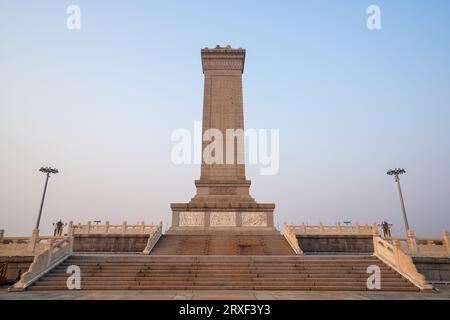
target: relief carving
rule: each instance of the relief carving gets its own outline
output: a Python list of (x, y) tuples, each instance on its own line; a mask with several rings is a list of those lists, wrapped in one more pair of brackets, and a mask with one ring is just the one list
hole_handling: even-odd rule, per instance
[(242, 226), (256, 226), (263, 227), (268, 225), (267, 220), (267, 214), (264, 212), (243, 212), (242, 215)]
[(211, 212), (210, 215), (210, 226), (223, 227), (232, 227), (236, 226), (236, 213), (234, 212)]
[(211, 187), (210, 190), (210, 194), (213, 195), (232, 195), (236, 194), (236, 188), (234, 187)]
[(204, 212), (180, 212), (179, 215), (179, 226), (204, 226), (205, 222), (204, 216)]

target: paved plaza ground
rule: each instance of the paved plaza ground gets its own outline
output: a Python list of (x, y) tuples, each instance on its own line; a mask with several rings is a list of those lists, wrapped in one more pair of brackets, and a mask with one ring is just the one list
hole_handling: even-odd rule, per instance
[(450, 285), (438, 285), (437, 292), (423, 293), (374, 292), (338, 292), (316, 291), (80, 291), (57, 291), (46, 292), (42, 291), (36, 292), (29, 291), (21, 292), (8, 292), (6, 287), (0, 288), (0, 300), (226, 300), (443, 300), (450, 300)]

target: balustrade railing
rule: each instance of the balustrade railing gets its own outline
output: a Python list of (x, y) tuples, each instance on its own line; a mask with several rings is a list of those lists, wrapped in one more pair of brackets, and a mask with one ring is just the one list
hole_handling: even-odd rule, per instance
[(52, 242), (48, 248), (39, 254), (35, 256), (33, 262), (30, 266), (29, 270), (23, 274), (18, 282), (8, 290), (13, 291), (22, 291), (32, 284), (49, 271), (62, 262), (71, 255), (73, 246), (73, 237), (66, 237), (61, 240)]
[(374, 253), (378, 258), (402, 275), (422, 290), (432, 290), (432, 286), (428, 284), (426, 279), (423, 275), (419, 273), (410, 255), (407, 254), (401, 249), (399, 240), (393, 240), (391, 243), (379, 236), (377, 232), (373, 234)]
[(49, 247), (53, 242), (58, 241), (64, 239), (64, 237), (43, 236), (39, 236), (37, 230), (33, 230), (32, 237), (3, 237), (5, 236), (0, 237), (0, 255), (34, 255), (43, 251)]
[(146, 247), (143, 252), (145, 254), (149, 254), (158, 241), (162, 235), (162, 229), (163, 225), (162, 220), (158, 226), (157, 224), (157, 228), (152, 230), (152, 231), (149, 237)]
[(387, 242), (391, 244), (397, 243), (401, 250), (407, 254), (413, 256), (427, 256), (438, 257), (440, 256), (445, 257), (450, 256), (450, 240), (448, 231), (443, 232), (442, 238), (422, 238), (416, 237), (413, 231), (409, 229), (407, 237), (384, 237), (383, 239)]
[(297, 235), (352, 235), (372, 235), (373, 231), (376, 226), (372, 226), (367, 224), (363, 225), (359, 225), (357, 222), (355, 225), (346, 226), (348, 225), (341, 225), (340, 221), (333, 225), (324, 225), (321, 221), (319, 225), (308, 225), (302, 222), (297, 226), (290, 226)]
[(283, 234), (285, 238), (290, 245), (291, 247), (297, 255), (299, 255), (303, 254), (303, 252), (300, 247), (297, 239), (296, 236), (295, 228), (284, 223), (284, 225)]
[(104, 224), (92, 224), (90, 221), (86, 224), (82, 225), (81, 223), (75, 224), (72, 222), (69, 223), (69, 233), (74, 235), (91, 234), (152, 234), (158, 229), (159, 225), (147, 225), (143, 222), (135, 225), (129, 225), (126, 221), (119, 225), (111, 225), (108, 221)]

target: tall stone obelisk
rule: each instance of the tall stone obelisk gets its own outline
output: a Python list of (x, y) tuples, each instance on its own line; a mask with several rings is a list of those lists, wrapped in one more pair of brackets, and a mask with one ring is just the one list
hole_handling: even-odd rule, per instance
[[(172, 212), (172, 226), (167, 233), (186, 234), (211, 234), (219, 232), (225, 232), (235, 234), (262, 234), (278, 232), (273, 227), (273, 216), (274, 204), (258, 204), (249, 194), (250, 181), (246, 179), (245, 172), (243, 131), (244, 127), (243, 110), (242, 78), (245, 60), (245, 50), (218, 46), (213, 49), (206, 48), (201, 50), (202, 65), (204, 76), (202, 163), (200, 179), (195, 181), (198, 193), (186, 204), (175, 203), (171, 204)], [(212, 142), (216, 142), (214, 151), (210, 152)], [(215, 139), (221, 140), (219, 144)]]

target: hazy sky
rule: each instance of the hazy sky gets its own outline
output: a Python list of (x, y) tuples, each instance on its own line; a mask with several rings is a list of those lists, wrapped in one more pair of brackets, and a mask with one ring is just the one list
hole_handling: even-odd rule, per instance
[[(407, 168), (407, 173), (401, 180), (411, 227), (419, 236), (438, 236), (450, 227), (450, 6), (450, 1), (364, 1), (93, 1), (0, 1), (0, 229), (6, 229), (6, 235), (29, 235), (35, 223), (45, 177), (37, 170), (44, 165), (56, 166), (61, 172), (50, 180), (41, 226), (44, 234), (52, 231), (51, 224), (60, 218), (66, 221), (109, 220), (113, 223), (145, 221), (170, 221), (170, 202), (187, 202), (195, 193), (194, 180), (199, 178), (200, 168), (196, 165), (175, 166), (170, 160), (171, 134), (177, 128), (193, 129), (194, 121), (201, 120), (203, 80), (199, 49), (219, 44), (245, 48), (247, 52), (244, 79), (244, 107), (246, 128), (280, 128), (280, 172), (273, 176), (260, 176), (258, 166), (249, 166), (247, 175), (252, 181), (251, 193), (258, 202), (276, 202), (276, 222), (333, 223), (340, 219), (370, 223), (388, 220), (394, 224), (394, 234), (404, 235), (398, 196), (393, 179), (385, 174), (387, 169), (398, 166)], [(382, 31), (369, 31), (366, 27), (366, 9), (372, 3), (381, 7)], [(68, 30), (66, 9), (71, 3), (81, 7), (81, 30)]]

